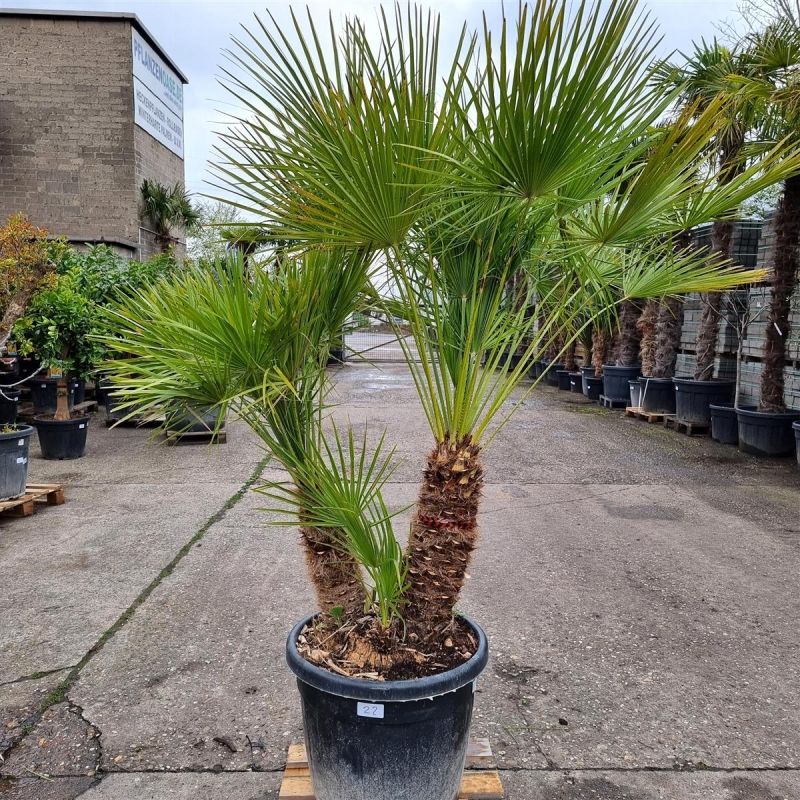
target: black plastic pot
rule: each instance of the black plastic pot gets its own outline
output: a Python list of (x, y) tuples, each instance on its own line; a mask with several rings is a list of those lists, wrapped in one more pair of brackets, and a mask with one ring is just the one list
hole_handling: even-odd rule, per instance
[(582, 390), (584, 395), (588, 396), (588, 388), (587, 379), (594, 376), (594, 366), (584, 366), (580, 368), (582, 384)]
[(383, 682), (343, 677), (315, 666), (297, 654), (296, 642), (305, 625), (313, 619), (313, 615), (299, 622), (292, 631), (287, 642), (287, 663), (296, 676), (302, 702), (306, 747), (316, 800), (397, 800), (401, 797), (417, 800), (453, 800), (457, 797), (466, 755), (474, 696), (474, 682), (486, 666), (488, 655), (487, 639), (479, 626), (467, 619), (478, 640), (477, 650), (468, 662), (443, 674), (412, 680)]
[(639, 382), (640, 379), (636, 379), (628, 381), (629, 388), (630, 406), (633, 408), (638, 408), (641, 404), (641, 386)]
[(209, 433), (216, 430), (220, 419), (220, 413), (219, 409), (214, 410), (206, 408), (200, 409), (193, 409), (186, 408), (170, 410), (166, 417), (166, 430), (182, 433)]
[(31, 426), (19, 426), (16, 430), (5, 433), (0, 433), (0, 500), (6, 500), (16, 498), (24, 494), (27, 480), (30, 437), (33, 431)]
[(719, 380), (700, 381), (691, 379), (673, 378), (675, 393), (675, 408), (676, 417), (679, 421), (689, 424), (706, 426), (711, 424), (711, 415), (710, 408), (712, 404), (721, 406), (731, 403), (735, 389), (735, 382)]
[(794, 422), (792, 426), (794, 431), (796, 443), (796, 456), (798, 464), (800, 465), (800, 422)]
[(37, 430), (40, 445), (43, 459), (54, 460), (76, 459), (84, 456), (89, 422), (89, 416), (81, 416), (66, 420), (58, 420), (36, 417), (33, 423)]
[(570, 391), (574, 393), (582, 394), (582, 376), (580, 372), (571, 372), (570, 375)]
[(73, 404), (79, 404), (85, 402), (85, 380), (74, 378), (69, 380), (69, 386)]
[(624, 366), (604, 365), (603, 369), (604, 387), (604, 395), (612, 400), (628, 402), (630, 398), (629, 387), (629, 381), (639, 377), (640, 373), (640, 364), (632, 366)]
[(583, 380), (586, 387), (585, 395), (591, 400), (595, 402), (599, 401), (600, 396), (604, 394), (604, 379), (601, 377), (597, 377), (593, 376), (587, 377), (584, 376)]
[(641, 377), (639, 381), (641, 394), (640, 405), (643, 411), (658, 414), (675, 414), (675, 391), (672, 378)]
[[(711, 425), (711, 433), (712, 439), (721, 443), (734, 445), (738, 444), (738, 422), (736, 410), (731, 403), (723, 403), (719, 404), (710, 404), (709, 409)], [(755, 410), (756, 406), (749, 406), (739, 406), (747, 410)]]
[(4, 386), (0, 386), (0, 425), (11, 425), (16, 422), (20, 393), (20, 389)]
[(557, 370), (556, 371), (556, 378), (558, 389), (564, 391), (570, 391), (571, 371), (562, 368)]
[(27, 378), (36, 372), (42, 364), (37, 358), (28, 356), (18, 356), (19, 375), (19, 379)]
[(740, 408), (737, 413), (738, 425), (739, 451), (760, 456), (785, 456), (795, 453), (795, 439), (792, 429), (793, 423), (800, 420), (800, 411), (766, 412), (755, 410), (746, 410)]
[(558, 380), (557, 371), (563, 369), (563, 364), (555, 362), (545, 362), (545, 365), (543, 369), (544, 381), (549, 385), (554, 386), (558, 386)]
[[(57, 396), (58, 380), (53, 378), (36, 378), (29, 382), (35, 415), (41, 415), (54, 414), (57, 406)], [(68, 405), (71, 410), (74, 405), (74, 386), (68, 383)]]
[(329, 366), (340, 365), (344, 363), (344, 348), (340, 346), (341, 347), (330, 347), (329, 354), (327, 360), (327, 365)]

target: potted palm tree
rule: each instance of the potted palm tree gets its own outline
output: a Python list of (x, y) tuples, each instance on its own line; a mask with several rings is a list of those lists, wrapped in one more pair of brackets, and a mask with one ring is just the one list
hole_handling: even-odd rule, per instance
[(190, 229), (200, 221), (200, 212), (194, 208), (187, 190), (180, 184), (168, 187), (154, 180), (146, 178), (142, 181), (141, 190), (142, 217), (153, 225), (153, 232), (163, 252), (167, 252), (172, 244), (178, 241), (173, 233), (176, 228)]
[[(393, 800), (399, 795), (451, 800), (456, 796), (465, 756), (476, 679), (487, 663), (487, 640), (479, 625), (455, 611), (477, 540), (483, 472), (482, 451), (515, 406), (507, 402), (540, 354), (569, 347), (579, 332), (573, 321), (586, 312), (611, 315), (618, 303), (728, 287), (741, 279), (738, 273), (696, 257), (679, 259), (651, 243), (719, 213), (784, 173), (777, 152), (770, 172), (756, 167), (723, 187), (695, 181), (688, 168), (718, 126), (716, 108), (684, 123), (679, 144), (651, 128), (669, 100), (648, 81), (650, 29), (636, 27), (634, 4), (622, 1), (607, 8), (543, 3), (519, 9), (514, 45), (504, 26), (499, 42), (487, 27), (480, 50), (490, 68), (476, 71), (477, 37), (465, 31), (438, 93), (439, 23), (435, 15), (399, 9), (393, 21), (383, 14), (376, 42), (356, 18), (323, 45), (313, 25), (295, 46), (272, 18), (259, 26), (258, 47), (238, 46), (230, 73), (234, 92), (250, 109), (221, 139), (217, 172), (277, 237), (298, 243), (277, 274), (190, 270), (132, 295), (108, 312), (107, 347), (123, 356), (105, 366), (130, 415), (178, 402), (234, 411), (251, 426), (286, 469), (288, 482), (267, 482), (260, 490), (300, 528), (318, 607), (299, 620), (287, 639), (287, 661), (298, 680), (311, 773), (317, 800)], [(382, 491), (394, 463), (384, 437), (375, 449), (326, 418), (327, 352), (348, 317), (367, 303), (409, 326), (407, 359), (432, 437), (406, 548), (399, 547)], [(506, 303), (506, 282), (522, 272), (521, 302)], [(630, 142), (645, 139), (648, 157), (640, 162)], [(541, 311), (535, 327), (528, 309), (534, 296)], [(546, 281), (538, 266), (550, 264)]]

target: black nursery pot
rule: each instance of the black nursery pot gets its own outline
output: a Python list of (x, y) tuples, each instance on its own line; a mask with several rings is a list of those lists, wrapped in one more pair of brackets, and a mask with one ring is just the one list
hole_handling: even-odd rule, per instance
[[(57, 405), (57, 398), (58, 380), (53, 378), (37, 378), (30, 382), (31, 395), (35, 414), (40, 415), (55, 414)], [(68, 384), (68, 404), (71, 411), (75, 403), (75, 396), (74, 387), (71, 381)]]
[(582, 390), (584, 395), (588, 396), (588, 388), (587, 379), (593, 377), (594, 377), (594, 366), (582, 366), (580, 369), (582, 386)]
[(604, 395), (610, 399), (618, 401), (628, 401), (630, 396), (629, 391), (629, 381), (639, 377), (641, 368), (639, 364), (632, 366), (624, 366), (604, 365), (603, 369), (604, 389)]
[(672, 378), (675, 390), (675, 409), (676, 417), (679, 421), (690, 424), (708, 426), (711, 422), (711, 405), (723, 405), (731, 403), (735, 389), (735, 381), (712, 380), (706, 381), (678, 378)]
[(588, 399), (597, 402), (602, 394), (604, 394), (604, 381), (603, 377), (598, 377), (592, 376), (588, 377), (584, 376), (583, 381), (586, 388), (584, 393)]
[(476, 652), (468, 662), (444, 673), (420, 679), (382, 682), (344, 677), (319, 668), (297, 654), (296, 643), (304, 627), (313, 619), (312, 615), (297, 624), (289, 635), (286, 652), (288, 665), (296, 677), (301, 697), (307, 754), (316, 800), (396, 800), (400, 796), (421, 800), (453, 800), (457, 797), (466, 756), (476, 680), (486, 666), (488, 655), (486, 637), (479, 626), (466, 618), (478, 641)]
[(85, 380), (74, 378), (69, 380), (68, 385), (70, 390), (72, 403), (77, 404), (83, 403), (85, 400)]
[(577, 371), (569, 374), (570, 378), (570, 391), (574, 393), (582, 394), (582, 376), (581, 372)]
[(50, 460), (57, 460), (76, 459), (84, 456), (89, 422), (89, 416), (82, 416), (66, 420), (59, 420), (36, 417), (33, 423), (37, 430), (40, 445), (43, 458)]
[(0, 386), (0, 425), (12, 425), (16, 422), (20, 395), (20, 389), (3, 386)]
[(555, 362), (545, 362), (544, 370), (543, 368), (544, 379), (547, 384), (553, 386), (558, 386), (558, 379), (557, 372), (563, 369), (563, 364)]
[[(711, 424), (711, 433), (712, 439), (721, 443), (734, 445), (738, 444), (738, 424), (737, 413), (732, 403), (723, 403), (719, 404), (710, 404), (709, 409)], [(755, 410), (757, 407), (748, 405), (739, 407), (746, 410)]]
[(737, 413), (738, 425), (739, 451), (760, 456), (785, 456), (794, 453), (796, 446), (792, 428), (794, 422), (800, 421), (800, 411), (766, 412), (755, 410), (746, 410), (740, 408)]
[(796, 443), (796, 456), (798, 464), (800, 465), (800, 421), (798, 422), (794, 422), (792, 427), (794, 432)]
[(643, 411), (658, 414), (675, 414), (675, 391), (673, 382), (671, 378), (663, 378), (641, 377), (639, 381), (640, 385), (640, 404)]
[(27, 480), (30, 437), (33, 431), (33, 427), (25, 425), (6, 433), (0, 433), (0, 500), (14, 499), (24, 494)]
[(557, 370), (556, 371), (556, 381), (559, 390), (566, 391), (570, 391), (571, 371), (562, 368)]
[(166, 428), (171, 431), (183, 433), (209, 433), (215, 431), (219, 422), (221, 413), (219, 409), (192, 409), (186, 408), (180, 409), (176, 408), (166, 415)]

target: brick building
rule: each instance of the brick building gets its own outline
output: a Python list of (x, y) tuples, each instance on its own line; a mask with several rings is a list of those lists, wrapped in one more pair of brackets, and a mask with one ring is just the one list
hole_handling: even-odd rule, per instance
[[(108, 243), (130, 257), (145, 257), (160, 249), (148, 222), (140, 219), (140, 188), (145, 177), (170, 186), (184, 181), (183, 140), (183, 85), (188, 81), (134, 14), (0, 9), (0, 223), (14, 212), (23, 211), (33, 223), (77, 243)], [(181, 231), (175, 245), (182, 250)]]

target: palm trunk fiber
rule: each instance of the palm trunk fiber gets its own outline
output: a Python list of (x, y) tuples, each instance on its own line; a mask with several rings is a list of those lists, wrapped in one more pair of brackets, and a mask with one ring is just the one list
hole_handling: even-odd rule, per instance
[[(710, 292), (704, 297), (705, 302), (700, 320), (696, 344), (697, 362), (694, 376), (694, 380), (711, 380), (713, 376), (717, 342), (723, 294), (719, 292)], [(732, 256), (732, 250), (734, 226), (732, 222), (726, 221), (715, 221), (712, 226), (711, 241), (712, 252), (718, 252), (727, 257)]]
[(423, 640), (433, 640), (451, 625), (453, 610), (465, 580), (471, 554), (477, 542), (477, 515), (483, 482), (483, 469), (479, 461), (480, 448), (465, 437), (457, 441), (447, 440), (436, 445), (429, 455), (412, 525), (407, 552), (409, 579), (405, 620), (409, 630)]
[(567, 348), (564, 354), (564, 368), (572, 373), (576, 368), (576, 355), (577, 343), (573, 341)]
[(594, 369), (594, 377), (602, 377), (604, 365), (608, 356), (611, 340), (610, 334), (606, 331), (595, 328), (592, 334), (592, 341), (591, 362)]
[(673, 377), (674, 375), (681, 335), (682, 323), (682, 309), (683, 301), (678, 298), (669, 298), (660, 303), (655, 338), (655, 355), (652, 373), (652, 377), (664, 379)]
[(636, 325), (642, 310), (641, 306), (637, 301), (627, 300), (621, 304), (619, 319), (619, 334), (617, 347), (616, 366), (633, 366), (639, 363), (640, 335)]
[(800, 262), (798, 250), (800, 246), (800, 175), (795, 175), (785, 181), (784, 190), (775, 215), (775, 251), (774, 255), (771, 299), (766, 331), (765, 358), (761, 381), (761, 398), (760, 409), (764, 411), (780, 411), (784, 409), (784, 371), (786, 359), (786, 344), (790, 331), (790, 305), (793, 292), (797, 284), (797, 273)]
[(652, 376), (655, 365), (656, 343), (656, 330), (659, 314), (659, 302), (651, 299), (647, 301), (644, 309), (637, 323), (637, 329), (641, 336), (640, 344), (641, 364), (642, 376)]
[(315, 592), (318, 608), (326, 614), (335, 609), (341, 609), (343, 618), (350, 619), (364, 615), (365, 597), (363, 586), (359, 578), (359, 568), (353, 558), (334, 545), (334, 541), (329, 532), (317, 528), (300, 527), (307, 565)]

